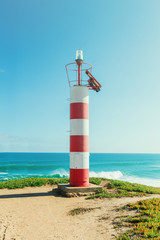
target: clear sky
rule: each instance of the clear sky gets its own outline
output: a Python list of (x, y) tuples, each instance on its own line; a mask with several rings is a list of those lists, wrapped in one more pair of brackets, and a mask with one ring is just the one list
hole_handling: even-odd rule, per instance
[(65, 99), (69, 98), (69, 88), (64, 64), (74, 61), (76, 49), (83, 49), (84, 61), (93, 64), (93, 74), (102, 85), (102, 90), (98, 93), (90, 90), (90, 152), (131, 153), (160, 153), (160, 13), (160, 0), (83, 0), (79, 1), (73, 0), (0, 0), (0, 130), (0, 152), (69, 152), (69, 102)]

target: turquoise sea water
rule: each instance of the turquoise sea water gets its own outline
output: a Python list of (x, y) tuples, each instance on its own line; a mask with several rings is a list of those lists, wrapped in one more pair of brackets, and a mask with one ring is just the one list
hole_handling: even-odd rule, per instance
[[(154, 186), (160, 186), (160, 154), (108, 154), (90, 153), (90, 177), (103, 177), (122, 180), (144, 184)], [(69, 177), (69, 153), (0, 153), (0, 181), (4, 181), (12, 179), (22, 178), (34, 176), (37, 177)]]

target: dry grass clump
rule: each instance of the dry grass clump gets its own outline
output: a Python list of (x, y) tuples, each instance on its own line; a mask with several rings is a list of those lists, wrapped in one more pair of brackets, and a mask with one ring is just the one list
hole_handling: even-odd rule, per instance
[(96, 209), (100, 209), (100, 207), (90, 208), (84, 208), (81, 207), (77, 208), (70, 210), (69, 215), (75, 216), (76, 215), (83, 214), (87, 212), (89, 212)]

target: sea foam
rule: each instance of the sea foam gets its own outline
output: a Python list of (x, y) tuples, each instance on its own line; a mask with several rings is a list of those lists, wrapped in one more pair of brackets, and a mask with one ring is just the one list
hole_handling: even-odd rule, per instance
[(113, 179), (118, 179), (124, 175), (119, 171), (105, 171), (107, 172), (103, 171), (97, 172), (97, 173), (93, 171), (92, 170), (89, 174), (90, 177), (99, 177)]
[(115, 179), (128, 182), (141, 184), (149, 186), (158, 187), (160, 187), (160, 179), (154, 179), (146, 178), (142, 178), (131, 175), (130, 176), (126, 175), (120, 171), (114, 171), (108, 172), (109, 171), (104, 172), (106, 171), (97, 172), (91, 171), (90, 173), (90, 177), (99, 177), (111, 179)]
[(160, 187), (160, 179), (143, 178), (141, 178), (134, 176), (125, 176), (125, 175), (118, 180), (120, 180), (128, 182), (141, 184), (149, 186), (158, 187)]

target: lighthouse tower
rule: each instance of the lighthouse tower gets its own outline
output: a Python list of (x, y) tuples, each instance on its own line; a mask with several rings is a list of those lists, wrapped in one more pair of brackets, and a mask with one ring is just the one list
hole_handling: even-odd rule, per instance
[[(97, 92), (100, 90), (101, 86), (97, 81), (91, 74), (92, 69), (92, 65), (87, 63), (83, 63), (83, 54), (82, 50), (76, 50), (76, 58), (74, 63), (70, 63), (66, 65), (66, 69), (69, 82), (70, 90), (70, 186), (85, 187), (89, 187), (89, 89), (94, 90)], [(75, 78), (70, 79), (69, 74), (70, 71), (75, 74)], [(86, 75), (87, 79), (88, 77), (90, 78), (86, 80), (82, 75)]]

